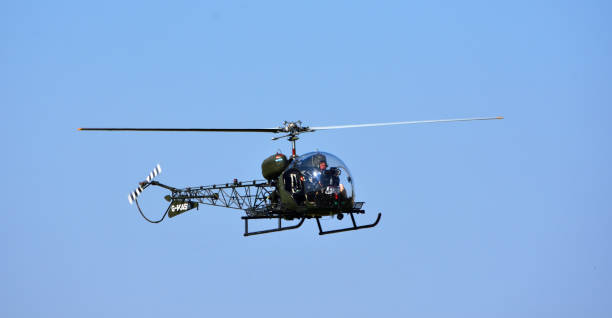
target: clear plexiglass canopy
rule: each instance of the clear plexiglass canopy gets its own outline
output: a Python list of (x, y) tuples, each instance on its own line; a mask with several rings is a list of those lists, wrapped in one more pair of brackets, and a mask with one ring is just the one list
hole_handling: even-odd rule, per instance
[(313, 203), (322, 208), (336, 208), (343, 211), (349, 210), (353, 207), (354, 197), (354, 182), (349, 170), (342, 160), (330, 153), (317, 151), (304, 154), (294, 159), (283, 174), (284, 181), (286, 190), (290, 192), (298, 203)]

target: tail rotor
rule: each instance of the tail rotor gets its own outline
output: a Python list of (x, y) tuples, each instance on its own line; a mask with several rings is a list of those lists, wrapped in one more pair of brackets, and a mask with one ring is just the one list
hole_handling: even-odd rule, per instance
[(138, 188), (133, 191), (129, 194), (128, 199), (129, 203), (132, 204), (142, 192), (147, 185), (158, 175), (161, 173), (161, 167), (158, 163), (156, 166), (146, 178), (146, 180), (142, 182), (140, 182)]

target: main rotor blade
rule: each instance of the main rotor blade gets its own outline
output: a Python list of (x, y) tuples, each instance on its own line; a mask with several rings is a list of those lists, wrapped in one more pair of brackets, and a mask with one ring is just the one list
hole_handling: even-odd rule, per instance
[(311, 131), (322, 130), (336, 129), (349, 128), (368, 127), (397, 125), (412, 124), (430, 123), (449, 122), (470, 121), (481, 120), (492, 120), (503, 119), (503, 117), (498, 117), (474, 118), (448, 119), (436, 120), (407, 121), (397, 122), (378, 123), (364, 124), (349, 125), (329, 126), (313, 127), (309, 127)]
[(245, 129), (237, 128), (238, 129), (230, 128), (78, 128), (78, 130), (83, 131), (151, 131), (174, 132), (259, 132), (274, 133), (281, 132), (282, 128)]

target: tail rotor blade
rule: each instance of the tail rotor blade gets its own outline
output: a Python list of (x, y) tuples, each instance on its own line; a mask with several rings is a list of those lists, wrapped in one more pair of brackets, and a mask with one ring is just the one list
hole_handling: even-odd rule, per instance
[(153, 179), (154, 178), (161, 173), (161, 167), (158, 163), (156, 166), (146, 178), (146, 181), (140, 184), (137, 189), (136, 189), (129, 194), (128, 199), (129, 203), (132, 204), (142, 192), (144, 189), (144, 187), (148, 185)]
[(129, 202), (131, 205), (142, 192), (143, 190), (143, 188), (139, 186), (136, 190), (132, 191), (128, 197)]
[(161, 173), (161, 168), (159, 164), (157, 164), (157, 165), (149, 175), (148, 177), (147, 175), (146, 181), (147, 183), (151, 182), (153, 178), (157, 176), (157, 175)]

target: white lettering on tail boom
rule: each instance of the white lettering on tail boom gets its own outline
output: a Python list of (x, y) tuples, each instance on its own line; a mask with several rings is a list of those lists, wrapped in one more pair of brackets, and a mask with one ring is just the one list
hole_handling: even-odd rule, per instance
[(171, 210), (173, 212), (181, 212), (189, 210), (189, 204), (187, 203), (184, 203), (180, 204), (172, 205)]

